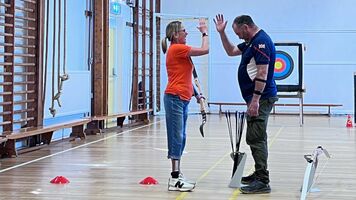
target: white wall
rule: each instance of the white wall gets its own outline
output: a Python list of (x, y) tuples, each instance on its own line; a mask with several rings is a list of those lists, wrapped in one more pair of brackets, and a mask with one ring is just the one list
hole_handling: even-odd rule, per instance
[[(91, 74), (88, 68), (87, 61), (87, 44), (88, 40), (87, 29), (87, 21), (84, 12), (87, 5), (86, 0), (78, 0), (74, 1), (67, 1), (67, 26), (66, 67), (66, 73), (69, 74), (69, 80), (63, 82), (63, 88), (60, 100), (62, 107), (57, 106), (59, 105), (55, 101), (56, 116), (54, 119), (48, 110), (51, 106), (52, 88), (52, 55), (53, 47), (52, 43), (53, 37), (52, 38), (53, 30), (53, 1), (51, 1), (50, 8), (49, 33), (49, 52), (48, 56), (46, 92), (44, 112), (45, 124), (53, 123), (57, 120), (62, 121), (67, 115), (69, 119), (74, 115), (81, 117), (85, 114), (90, 113)], [(55, 58), (55, 94), (57, 91), (57, 55)], [(64, 44), (62, 35), (61, 41), (62, 48), (61, 55), (61, 62), (63, 66), (63, 46)], [(58, 52), (57, 48), (58, 44), (58, 41), (56, 44), (56, 55)], [(63, 35), (64, 28), (62, 23), (62, 33)], [(58, 37), (58, 25), (56, 31)], [(61, 68), (61, 74), (63, 74), (62, 67)], [(58, 22), (58, 14), (57, 16), (57, 24)]]

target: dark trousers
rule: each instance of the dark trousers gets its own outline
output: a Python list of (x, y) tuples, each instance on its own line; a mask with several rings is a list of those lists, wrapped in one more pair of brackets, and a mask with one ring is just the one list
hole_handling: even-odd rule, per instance
[(253, 117), (247, 116), (247, 125), (246, 142), (250, 147), (255, 163), (255, 174), (257, 179), (265, 183), (269, 183), (269, 173), (267, 169), (268, 149), (267, 138), (267, 134), (266, 130), (269, 116), (274, 104), (278, 99), (277, 97), (270, 97), (272, 98), (260, 100), (259, 104), (259, 116)]

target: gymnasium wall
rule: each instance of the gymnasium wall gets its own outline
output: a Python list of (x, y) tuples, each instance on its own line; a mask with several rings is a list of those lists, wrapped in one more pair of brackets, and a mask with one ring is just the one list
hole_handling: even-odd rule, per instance
[[(48, 41), (49, 39), (47, 75), (46, 91), (44, 113), (44, 124), (48, 125), (79, 118), (84, 116), (88, 116), (90, 112), (91, 74), (88, 68), (87, 56), (88, 48), (87, 44), (88, 42), (88, 22), (84, 14), (87, 7), (87, 0), (67, 1), (67, 20), (66, 67), (66, 71), (69, 76), (69, 80), (63, 82), (63, 88), (61, 98), (60, 96), (61, 107), (59, 107), (56, 101), (54, 103), (56, 111), (56, 116), (54, 117), (50, 114), (49, 109), (52, 103), (52, 58), (53, 46), (52, 42), (53, 36), (53, 1), (50, 1), (49, 34)], [(53, 138), (54, 140), (69, 136), (70, 129), (65, 129), (60, 131), (55, 132)], [(57, 92), (57, 55), (55, 58), (55, 77), (54, 82), (55, 92)], [(63, 66), (63, 46), (64, 44), (62, 35), (61, 42), (61, 62)], [(58, 37), (58, 26), (57, 27), (56, 33)], [(62, 67), (61, 68), (61, 74), (63, 74)], [(58, 15), (57, 17), (57, 26), (58, 24)], [(63, 34), (63, 25), (62, 25), (62, 34)], [(58, 46), (58, 41), (55, 45)], [(57, 46), (55, 51), (58, 51)], [(65, 20), (62, 18), (62, 22)]]
[[(239, 57), (230, 57), (226, 55), (212, 20), (217, 13), (223, 13), (228, 21), (227, 33), (231, 41), (236, 44), (241, 42), (232, 30), (231, 23), (236, 16), (243, 14), (248, 14), (252, 16), (256, 24), (270, 35), (275, 42), (290, 41), (303, 43), (306, 47), (306, 51), (304, 55), (304, 83), (306, 90), (304, 103), (332, 103), (343, 104), (343, 107), (331, 109), (333, 114), (353, 113), (353, 74), (356, 70), (356, 44), (356, 28), (354, 6), (354, 1), (350, 0), (337, 1), (333, 0), (327, 1), (316, 0), (312, 1), (304, 0), (297, 1), (291, 0), (244, 1), (240, 0), (211, 1), (195, 0), (181, 0), (179, 1), (162, 1), (161, 13), (169, 13), (183, 15), (191, 15), (208, 16), (210, 20), (210, 55), (211, 69), (209, 69), (209, 101), (243, 102), (241, 97), (236, 79), (236, 72), (240, 59)], [(326, 108), (305, 108), (306, 111), (319, 112), (325, 112)], [(279, 103), (297, 103), (298, 99), (280, 99)], [(297, 110), (298, 108), (281, 108), (277, 110)], [(165, 86), (161, 86), (163, 91)]]

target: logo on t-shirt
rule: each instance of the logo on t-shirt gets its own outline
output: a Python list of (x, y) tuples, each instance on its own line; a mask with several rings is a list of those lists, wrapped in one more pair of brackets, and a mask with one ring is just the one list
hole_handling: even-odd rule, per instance
[(258, 44), (258, 48), (260, 49), (265, 48), (265, 44)]

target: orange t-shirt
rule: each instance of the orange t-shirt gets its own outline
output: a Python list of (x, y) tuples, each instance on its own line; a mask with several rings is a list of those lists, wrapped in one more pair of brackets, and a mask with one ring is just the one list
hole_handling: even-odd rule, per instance
[(166, 58), (166, 66), (168, 77), (168, 83), (165, 92), (167, 94), (179, 95), (180, 99), (189, 101), (193, 94), (192, 80), (192, 76), (193, 66), (189, 58), (188, 54), (191, 48), (191, 47), (184, 44), (171, 44), (168, 50)]

